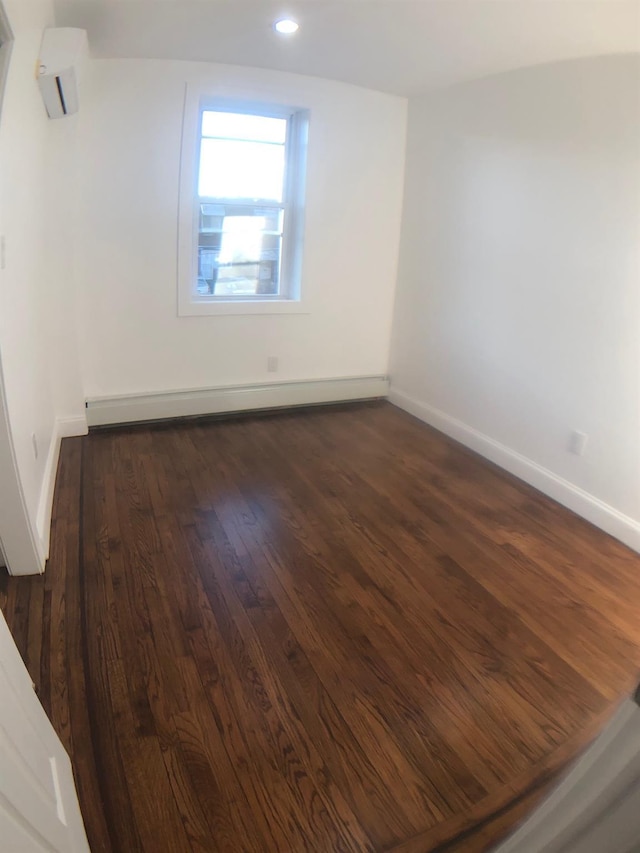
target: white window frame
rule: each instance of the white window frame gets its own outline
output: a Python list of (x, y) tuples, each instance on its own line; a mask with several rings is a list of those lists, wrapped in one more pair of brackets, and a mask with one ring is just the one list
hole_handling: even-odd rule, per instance
[[(304, 231), (304, 208), (309, 112), (305, 109), (278, 104), (204, 95), (196, 89), (188, 86), (186, 90), (181, 152), (180, 189), (178, 227), (178, 316), (201, 316), (225, 314), (307, 313), (302, 287), (302, 255)], [(284, 211), (284, 228), (279, 276), (279, 291), (277, 295), (261, 294), (239, 297), (196, 294), (197, 257), (200, 199), (198, 192), (198, 180), (202, 119), (202, 113), (209, 109), (287, 119), (286, 155), (283, 204), (257, 200), (256, 204), (267, 207), (282, 207)]]

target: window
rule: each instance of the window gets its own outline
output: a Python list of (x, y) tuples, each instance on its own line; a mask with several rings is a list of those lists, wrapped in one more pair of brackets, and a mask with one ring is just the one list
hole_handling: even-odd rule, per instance
[[(305, 165), (308, 116), (306, 111), (267, 105), (246, 105), (204, 100), (198, 104), (195, 162), (190, 172), (191, 180), (182, 183), (181, 195), (188, 194), (191, 186), (190, 217), (186, 200), (181, 199), (181, 236), (179, 245), (180, 313), (243, 313), (249, 305), (252, 312), (261, 311), (270, 303), (273, 311), (300, 302)], [(186, 164), (183, 149), (183, 171)], [(185, 120), (185, 136), (189, 130)]]

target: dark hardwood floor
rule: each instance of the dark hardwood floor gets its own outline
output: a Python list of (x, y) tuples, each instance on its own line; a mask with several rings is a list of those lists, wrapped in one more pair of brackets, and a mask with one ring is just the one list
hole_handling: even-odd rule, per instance
[(105, 431), (63, 441), (55, 498), (50, 561), (43, 578), (2, 578), (0, 604), (53, 724), (71, 754), (88, 835), (94, 853), (209, 851), (272, 853), (363, 853), (471, 853), (487, 849), (527, 812), (635, 685), (640, 664), (640, 557), (555, 503), (390, 405), (384, 403)]

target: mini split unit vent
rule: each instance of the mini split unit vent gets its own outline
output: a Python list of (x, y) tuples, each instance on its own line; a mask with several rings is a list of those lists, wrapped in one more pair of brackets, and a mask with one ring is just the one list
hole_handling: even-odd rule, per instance
[(49, 118), (60, 118), (77, 112), (79, 107), (78, 82), (84, 61), (88, 55), (88, 47), (87, 34), (85, 30), (73, 28), (53, 28), (44, 30), (38, 67), (38, 82)]

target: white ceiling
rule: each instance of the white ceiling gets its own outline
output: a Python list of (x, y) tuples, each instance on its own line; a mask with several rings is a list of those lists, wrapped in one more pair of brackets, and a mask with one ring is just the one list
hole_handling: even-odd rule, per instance
[[(158, 58), (213, 61), (275, 69), (325, 77), (403, 95), (524, 66), (579, 57), (640, 50), (640, 0), (419, 0), (170, 0), (55, 0), (58, 25), (87, 28), (94, 57)], [(285, 39), (272, 31), (271, 23), (286, 13), (300, 22), (300, 32)]]

